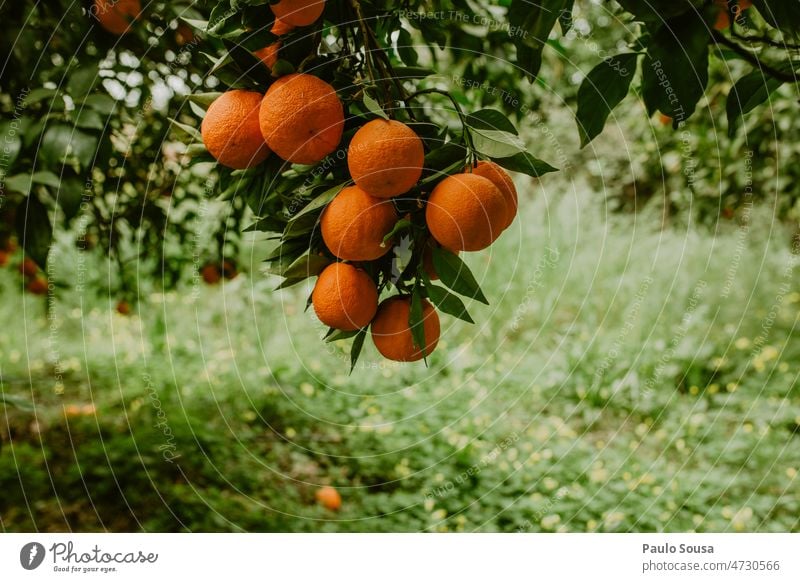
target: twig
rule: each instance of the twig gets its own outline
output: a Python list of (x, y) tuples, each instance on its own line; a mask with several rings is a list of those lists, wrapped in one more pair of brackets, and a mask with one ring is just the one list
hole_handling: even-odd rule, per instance
[(800, 79), (794, 72), (787, 73), (768, 65), (762, 61), (754, 54), (717, 31), (713, 31), (712, 36), (716, 42), (725, 46), (731, 49), (756, 68), (776, 79), (788, 83), (797, 83)]

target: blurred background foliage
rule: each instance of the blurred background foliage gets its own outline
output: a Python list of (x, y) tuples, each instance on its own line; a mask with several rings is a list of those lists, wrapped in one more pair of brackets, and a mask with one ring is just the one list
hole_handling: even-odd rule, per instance
[[(301, 314), (307, 290), (272, 292), (278, 281), (260, 271), (267, 243), (240, 232), (253, 218), (244, 196), (219, 197), (234, 177), (213, 168), (189, 137), (198, 119), (187, 96), (238, 84), (260, 87), (271, 81), (233, 42), (194, 28), (223, 2), (151, 2), (132, 32), (119, 38), (102, 30), (89, 15), (90, 2), (0, 3), (5, 30), (0, 98), (3, 184), (0, 264), (16, 267), (0, 272), (0, 318), (11, 332), (0, 336), (3, 424), (0, 430), (0, 526), (3, 530), (560, 531), (796, 531), (799, 416), (796, 248), (798, 209), (797, 85), (782, 82), (729, 133), (728, 98), (735, 83), (753, 71), (753, 64), (729, 47), (712, 47), (708, 89), (680, 128), (645, 105), (638, 76), (601, 133), (583, 148), (576, 121), (581, 83), (606, 56), (640, 50), (649, 35), (634, 3), (579, 1), (538, 50), (502, 26), (514, 2), (362, 2), (369, 16), (380, 16), (379, 35), (398, 65), (434, 69), (418, 86), (445, 88), (468, 110), (495, 106), (514, 119), (534, 152), (562, 171), (538, 180), (520, 176), (521, 220), (490, 256), (468, 260), (494, 305), (474, 306), (484, 323), (473, 329), (447, 318), (449, 342), (433, 358), (430, 369), (386, 365), (370, 353), (349, 378), (342, 348), (318, 345), (318, 332)], [(780, 3), (761, 1), (740, 34), (777, 40), (757, 43), (757, 56), (772, 64), (797, 61), (792, 16), (770, 20)], [(45, 299), (34, 296), (18, 244), (36, 261), (53, 286)], [(225, 3), (226, 24), (241, 28), (244, 16), (269, 12), (264, 1)], [(337, 485), (345, 501), (337, 515), (313, 504), (314, 489), (321, 484)], [(86, 286), (71, 284), (77, 271), (85, 273)], [(418, 15), (446, 10), (448, 18)]]

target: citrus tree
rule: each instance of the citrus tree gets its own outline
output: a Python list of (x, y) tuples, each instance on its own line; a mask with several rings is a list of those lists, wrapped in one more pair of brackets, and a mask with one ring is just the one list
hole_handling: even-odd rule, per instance
[[(488, 301), (459, 254), (487, 249), (515, 219), (518, 201), (512, 173), (538, 177), (557, 169), (545, 144), (527, 144), (517, 129), (527, 112), (536, 111), (554, 65), (570, 59), (571, 46), (580, 41), (594, 64), (565, 98), (573, 106), (582, 147), (600, 134), (613, 110), (631, 93), (675, 132), (697, 113), (715, 115), (703, 99), (724, 97), (727, 134), (734, 139), (743, 117), (774, 96), (796, 98), (800, 4), (775, 0), (622, 0), (602, 4), (602, 21), (592, 22), (597, 7), (570, 0), (513, 0), (490, 5), (454, 0), (446, 2), (345, 0), (234, 0), (142, 3), (138, 0), (98, 0), (79, 5), (65, 1), (8, 8), (14, 34), (6, 35), (8, 57), (3, 75), (6, 150), (2, 166), (5, 209), (15, 210), (18, 235), (28, 256), (41, 267), (46, 262), (54, 219), (68, 222), (82, 215), (100, 247), (125, 265), (125, 252), (153, 259), (154, 268), (179, 278), (195, 208), (210, 197), (223, 204), (214, 241), (223, 252), (241, 230), (265, 233), (276, 245), (263, 259), (285, 288), (318, 276), (309, 303), (328, 330), (326, 341), (352, 340), (351, 358), (354, 365), (369, 332), (382, 355), (401, 362), (425, 359), (439, 339), (439, 312), (472, 322), (464, 300)], [(222, 258), (200, 267), (209, 283), (237, 270)], [(178, 221), (167, 220), (169, 210), (182, 203), (191, 205)], [(178, 186), (189, 195), (177, 202), (169, 196)], [(31, 67), (29, 54), (48, 56)]]

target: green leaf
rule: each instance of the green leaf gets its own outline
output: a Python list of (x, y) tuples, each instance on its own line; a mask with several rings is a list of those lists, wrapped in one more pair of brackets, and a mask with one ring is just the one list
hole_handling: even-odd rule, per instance
[(209, 35), (225, 39), (233, 39), (239, 36), (245, 31), (242, 25), (239, 11), (231, 8), (231, 4), (227, 2), (219, 2), (212, 11), (207, 26), (206, 31)]
[(351, 338), (359, 334), (362, 330), (346, 331), (342, 330), (338, 330), (334, 328), (330, 328), (328, 333), (325, 338), (326, 343), (332, 342), (339, 341)]
[(23, 411), (29, 412), (34, 410), (33, 405), (28, 401), (20, 396), (16, 396), (0, 392), (0, 404), (13, 407)]
[(731, 89), (727, 97), (726, 110), (728, 125), (728, 136), (733, 137), (736, 131), (739, 118), (767, 100), (773, 92), (784, 83), (766, 75), (761, 71), (754, 71), (740, 78)]
[(308, 203), (301, 211), (292, 217), (292, 221), (302, 216), (321, 208), (325, 206), (336, 197), (341, 190), (345, 187), (344, 183), (328, 189)]
[(268, 216), (259, 219), (254, 223), (245, 228), (243, 232), (252, 232), (256, 231), (261, 232), (269, 232), (282, 233), (286, 225), (286, 222), (275, 217)]
[(642, 93), (649, 116), (657, 110), (671, 117), (678, 123), (686, 120), (694, 111), (697, 103), (704, 93), (708, 80), (709, 51), (708, 44), (709, 37), (706, 23), (696, 14), (692, 12), (666, 22), (652, 37), (642, 69)]
[(82, 100), (87, 94), (91, 92), (95, 84), (100, 80), (99, 71), (96, 65), (88, 66), (83, 65), (72, 73), (67, 83), (67, 91), (75, 101)]
[(535, 157), (528, 152), (523, 152), (510, 157), (498, 158), (493, 158), (493, 161), (507, 170), (524, 173), (533, 177), (538, 177), (551, 172), (558, 171), (558, 169)]
[(317, 275), (331, 262), (328, 258), (314, 253), (309, 252), (301, 256), (297, 259), (286, 269), (282, 272), (282, 276), (288, 279), (303, 279)]
[(202, 135), (198, 129), (192, 126), (179, 122), (174, 119), (170, 119), (170, 122), (182, 130), (195, 140), (202, 143)]
[(570, 11), (574, 0), (538, 0), (534, 3), (529, 0), (512, 0), (508, 13), (508, 19), (511, 29), (518, 32), (514, 35), (514, 41), (517, 48), (517, 65), (521, 67), (531, 80), (535, 79), (541, 67), (543, 49), (555, 24), (566, 11)]
[(497, 110), (488, 108), (477, 111), (466, 116), (466, 124), (474, 129), (485, 130), (497, 130), (513, 134), (518, 136), (518, 131), (512, 122), (501, 112)]
[(48, 165), (59, 165), (65, 163), (72, 157), (76, 158), (81, 166), (85, 168), (90, 166), (95, 154), (98, 142), (96, 137), (85, 133), (68, 125), (53, 125), (48, 128), (43, 136), (40, 151), (41, 158)]
[(201, 106), (207, 109), (218, 97), (223, 94), (220, 92), (207, 92), (203, 93), (192, 94), (187, 96), (187, 100), (191, 102)]
[(410, 34), (406, 29), (401, 27), (399, 31), (396, 46), (397, 52), (404, 64), (413, 67), (418, 64), (418, 54), (414, 48), (412, 39)]
[(388, 120), (389, 118), (382, 108), (378, 102), (365, 92), (363, 98), (363, 102), (368, 111), (381, 118)]
[(423, 298), (419, 287), (415, 285), (411, 295), (411, 302), (409, 316), (409, 325), (411, 332), (414, 346), (420, 349), (425, 355), (426, 342), (423, 317)]
[(449, 142), (444, 144), (440, 147), (430, 151), (425, 157), (424, 169), (428, 171), (442, 171), (449, 167), (456, 162), (465, 162), (467, 155), (467, 149), (461, 144), (453, 142)]
[(41, 201), (34, 195), (28, 195), (16, 210), (16, 223), (17, 235), (26, 253), (36, 264), (45, 270), (52, 239), (52, 227), (47, 209)]
[(442, 287), (430, 284), (426, 284), (426, 289), (428, 296), (436, 307), (441, 311), (469, 323), (474, 323), (465, 306), (459, 298)]
[(0, 122), (0, 146), (2, 149), (2, 156), (0, 156), (0, 175), (5, 176), (18, 157), (22, 149), (22, 141), (19, 135), (19, 129), (14, 127), (11, 121)]
[(71, 219), (77, 215), (80, 209), (85, 187), (84, 182), (78, 178), (72, 177), (61, 180), (56, 197), (56, 201), (62, 209), (67, 220)]
[(479, 301), (488, 305), (488, 302), (473, 275), (465, 263), (455, 254), (437, 245), (432, 247), (432, 256), (434, 268), (442, 283), (451, 290), (462, 295)]
[(406, 230), (410, 229), (412, 225), (411, 221), (405, 218), (402, 218), (396, 222), (391, 230), (385, 235), (383, 239), (383, 243), (386, 243), (393, 239), (396, 235)]
[(800, 3), (795, 0), (753, 0), (753, 3), (765, 21), (773, 27), (781, 30), (789, 34), (795, 38), (800, 34)]
[(23, 107), (27, 108), (28, 107), (46, 99), (50, 100), (59, 93), (56, 89), (41, 88), (37, 88), (28, 93), (23, 100)]
[(523, 140), (513, 133), (502, 131), (470, 128), (473, 145), (477, 151), (489, 157), (496, 158), (510, 157), (526, 151), (526, 146)]
[(8, 190), (26, 195), (30, 194), (33, 184), (38, 184), (58, 188), (60, 183), (60, 178), (52, 172), (46, 171), (41, 171), (30, 174), (19, 174), (8, 178), (5, 182), (5, 186)]
[(355, 338), (351, 347), (351, 351), (350, 355), (351, 361), (350, 372), (351, 374), (356, 365), (362, 350), (367, 333), (367, 328), (363, 328), (356, 333)]
[(592, 69), (583, 81), (579, 89), (577, 99), (578, 104), (577, 113), (578, 128), (581, 139), (581, 147), (585, 146), (601, 133), (611, 112), (627, 95), (636, 70), (637, 60), (639, 55), (635, 53), (626, 53), (607, 58)]
[(105, 122), (99, 113), (92, 109), (86, 108), (82, 108), (75, 113), (75, 125), (80, 128), (102, 130), (105, 128)]
[(94, 94), (86, 97), (83, 102), (83, 106), (88, 106), (102, 115), (111, 115), (115, 110), (117, 102), (109, 96), (104, 94)]

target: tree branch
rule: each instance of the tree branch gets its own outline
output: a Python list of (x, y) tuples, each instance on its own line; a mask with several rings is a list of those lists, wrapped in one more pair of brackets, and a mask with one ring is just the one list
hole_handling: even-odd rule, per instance
[(788, 72), (782, 71), (761, 61), (756, 55), (717, 31), (712, 31), (712, 37), (716, 42), (729, 48), (735, 52), (754, 67), (762, 71), (769, 76), (781, 81), (788, 83), (795, 83), (800, 82), (800, 78), (794, 71)]

